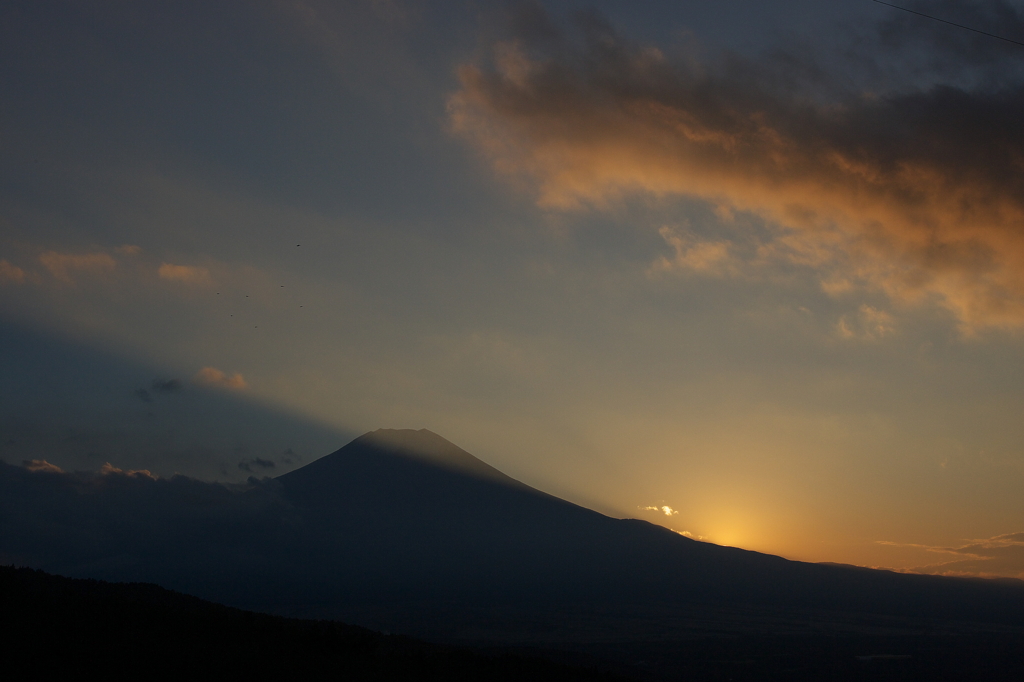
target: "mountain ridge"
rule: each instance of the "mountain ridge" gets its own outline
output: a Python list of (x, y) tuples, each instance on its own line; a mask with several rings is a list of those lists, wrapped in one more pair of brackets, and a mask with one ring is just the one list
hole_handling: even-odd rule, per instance
[(612, 518), (517, 482), (430, 431), (379, 430), (359, 437), (327, 456), (275, 479), (254, 480), (243, 493), (189, 479), (154, 479), (122, 473), (95, 475), (38, 472), (0, 465), (0, 559), (71, 576), (154, 583), (236, 607), (290, 616), (328, 618), (419, 636), (509, 641), (547, 631), (551, 637), (629, 639), (636, 630), (676, 637), (745, 632), (943, 631), (947, 632), (1024, 630), (1024, 589), (1013, 585), (798, 562), (766, 554), (697, 541), (643, 520)]

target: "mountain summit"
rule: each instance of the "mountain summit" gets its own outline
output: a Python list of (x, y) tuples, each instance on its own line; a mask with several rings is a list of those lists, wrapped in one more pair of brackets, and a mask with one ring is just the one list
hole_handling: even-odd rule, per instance
[(396, 592), (456, 600), (468, 594), (507, 601), (564, 594), (592, 582), (596, 550), (611, 539), (611, 527), (624, 523), (549, 495), (516, 481), (428, 430), (381, 430), (363, 435), (337, 451), (301, 469), (277, 478), (280, 495), (302, 519), (300, 532), (308, 534), (308, 546), (316, 548), (317, 557), (304, 562), (304, 573), (322, 570), (335, 578), (342, 576), (356, 598), (391, 599)]
[(442, 437), (426, 429), (379, 429), (360, 436), (341, 449), (289, 474), (284, 475), (277, 480), (295, 485), (301, 480), (307, 484), (316, 478), (335, 480), (340, 476), (351, 475), (353, 470), (376, 459), (391, 459), (397, 468), (399, 461), (419, 462), (463, 475), (513, 486), (524, 485), (483, 462)]

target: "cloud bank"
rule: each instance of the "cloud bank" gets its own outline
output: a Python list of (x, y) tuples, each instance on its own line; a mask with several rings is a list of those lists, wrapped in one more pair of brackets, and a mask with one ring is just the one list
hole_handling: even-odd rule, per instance
[(51, 274), (54, 278), (66, 284), (72, 284), (76, 274), (90, 274), (95, 275), (113, 271), (116, 267), (116, 262), (109, 254), (101, 252), (82, 254), (62, 253), (54, 251), (47, 251), (39, 256), (39, 261)]
[[(500, 173), (524, 179), (535, 189), (538, 206), (554, 210), (606, 209), (631, 196), (686, 197), (709, 201), (723, 217), (742, 212), (762, 218), (773, 230), (744, 265), (781, 262), (813, 268), (828, 293), (858, 290), (881, 292), (898, 304), (936, 304), (951, 312), (966, 335), (987, 328), (1017, 329), (1024, 326), (1024, 127), (1024, 84), (1015, 82), (969, 88), (943, 85), (876, 96), (856, 92), (826, 103), (774, 83), (755, 65), (735, 58), (720, 68), (668, 57), (657, 48), (632, 45), (594, 17), (582, 20), (578, 40), (534, 17), (515, 37), (494, 44), (491, 59), (459, 68), (460, 89), (448, 101), (453, 128), (483, 151)], [(671, 232), (662, 234), (675, 255), (656, 264), (724, 275), (736, 270), (726, 242), (688, 242)]]
[(999, 535), (990, 538), (971, 540), (962, 546), (952, 547), (917, 545), (902, 545), (890, 542), (879, 542), (884, 545), (915, 547), (939, 554), (947, 555), (950, 560), (907, 569), (909, 572), (956, 576), (960, 575), (994, 577), (998, 576), (1024, 578), (1024, 532)]

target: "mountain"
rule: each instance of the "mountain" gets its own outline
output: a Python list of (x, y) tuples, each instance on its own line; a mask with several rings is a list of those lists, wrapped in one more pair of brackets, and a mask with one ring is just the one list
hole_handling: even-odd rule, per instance
[[(499, 606), (535, 617), (550, 611), (609, 609), (646, 615), (670, 611), (728, 629), (738, 620), (746, 625), (804, 611), (828, 612), (837, 620), (915, 618), (1024, 626), (1024, 586), (983, 580), (952, 579), (789, 561), (774, 556), (699, 542), (644, 521), (615, 519), (540, 492), (510, 478), (430, 431), (381, 430), (365, 435), (316, 462), (276, 479), (281, 497), (297, 517), (293, 535), (288, 540), (293, 572), (335, 595), (336, 603), (365, 604), (379, 610), (392, 603), (410, 619), (409, 601), (445, 605), (449, 609), (493, 609)], [(306, 602), (299, 587), (278, 608), (317, 613), (326, 602), (321, 598)]]
[(525, 486), (429, 431), (381, 430), (367, 434), (301, 469), (239, 489), (182, 478), (154, 479), (138, 473), (70, 474), (0, 465), (0, 562), (31, 566), (70, 576), (153, 583), (234, 606), (290, 616), (328, 618), (444, 640), (525, 643), (620, 642), (693, 638), (717, 634), (820, 634), (1024, 632), (1024, 584), (924, 576), (803, 562), (696, 541), (643, 521), (612, 518)]

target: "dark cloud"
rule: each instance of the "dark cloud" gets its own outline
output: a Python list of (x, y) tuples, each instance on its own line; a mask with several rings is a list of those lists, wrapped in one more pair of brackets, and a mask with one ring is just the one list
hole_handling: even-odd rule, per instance
[(290, 465), (294, 462), (300, 462), (303, 458), (295, 452), (292, 448), (287, 448), (282, 454), (280, 458), (281, 463), (286, 465)]
[(243, 471), (252, 472), (256, 469), (272, 469), (276, 466), (274, 461), (262, 459), (257, 457), (241, 461), (238, 464), (238, 468)]
[(448, 102), (453, 127), (489, 155), (498, 171), (531, 183), (540, 206), (554, 210), (604, 210), (632, 195), (700, 198), (717, 207), (720, 216), (743, 212), (761, 216), (774, 232), (755, 245), (756, 256), (730, 266), (733, 273), (778, 263), (812, 268), (829, 293), (862, 290), (881, 292), (900, 304), (935, 302), (953, 313), (965, 334), (988, 327), (1024, 327), (1024, 129), (1024, 79), (1009, 77), (964, 85), (932, 84), (925, 90), (910, 86), (872, 96), (834, 81), (825, 102), (812, 91), (824, 78), (818, 71), (804, 86), (769, 76), (783, 71), (787, 60), (759, 63), (733, 57), (705, 65), (623, 39), (605, 22), (590, 15), (579, 22), (577, 33), (561, 38), (526, 30), (494, 44), (490, 59), (460, 68), (461, 89)]
[(182, 383), (176, 379), (169, 379), (165, 380), (159, 379), (154, 379), (151, 384), (151, 388), (154, 392), (163, 393), (173, 393), (182, 390)]
[(182, 383), (176, 379), (153, 379), (149, 389), (143, 388), (139, 388), (134, 391), (134, 395), (141, 400), (148, 403), (153, 402), (153, 394), (170, 394), (178, 392), (182, 389)]

